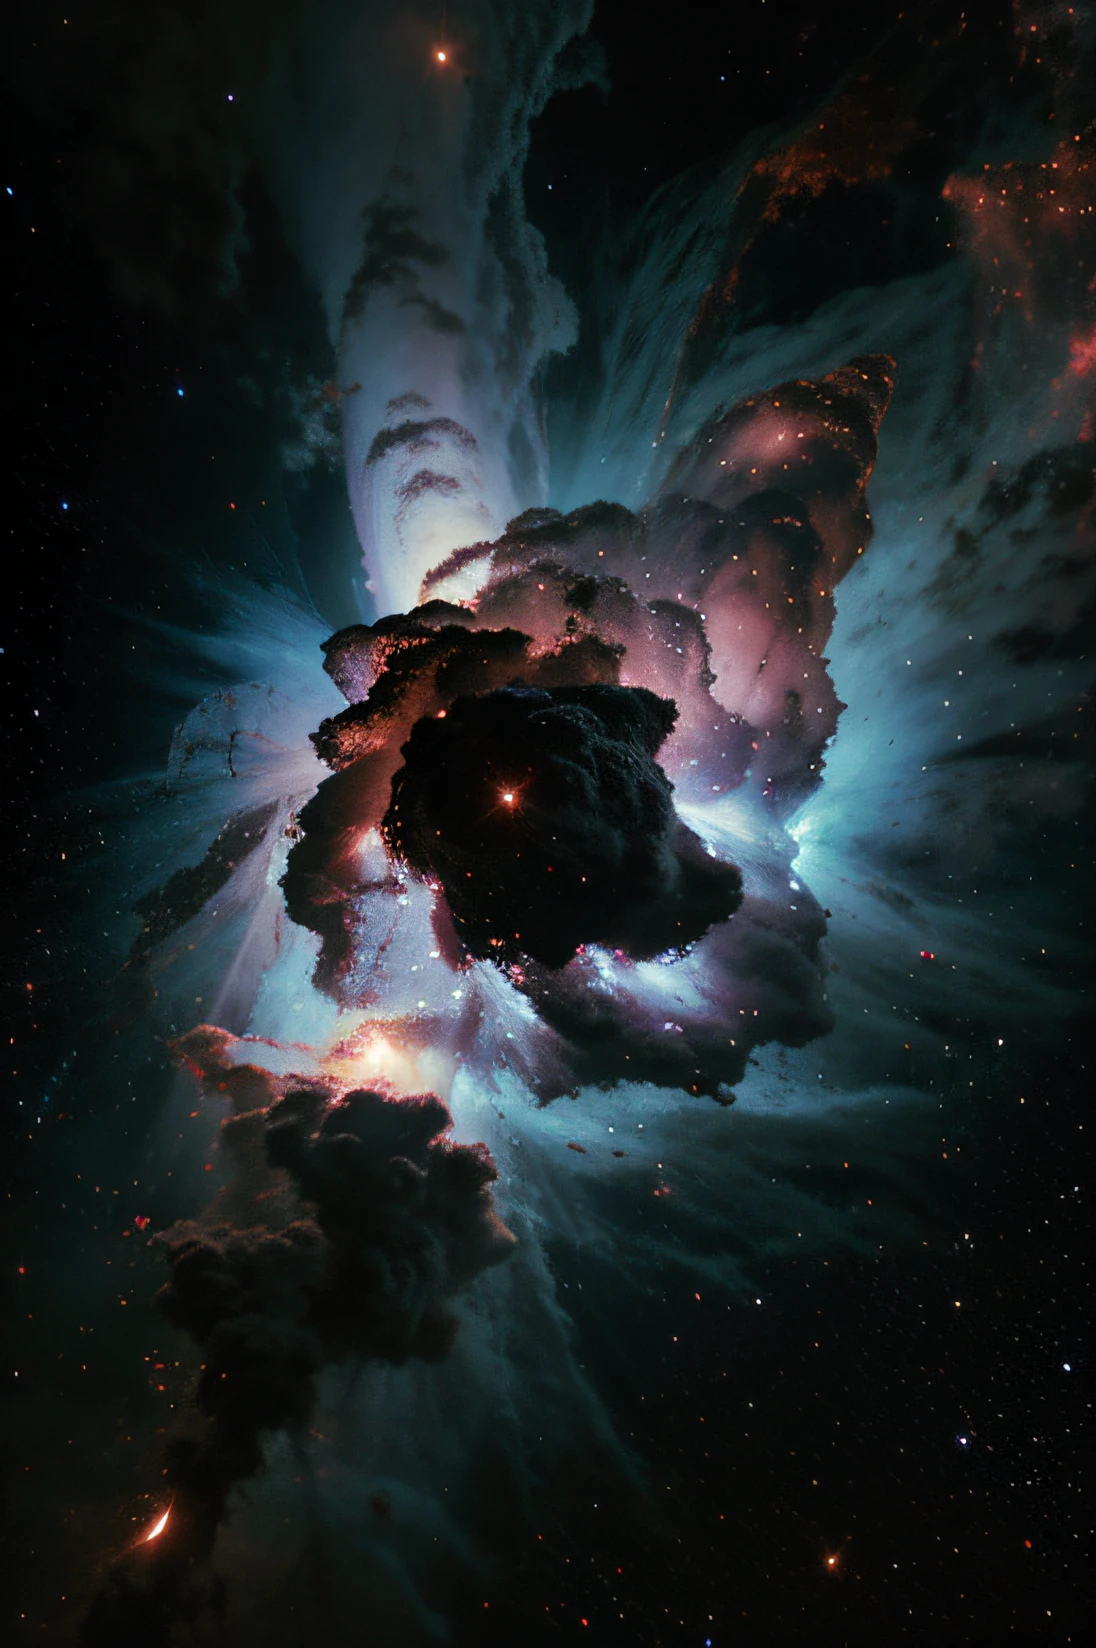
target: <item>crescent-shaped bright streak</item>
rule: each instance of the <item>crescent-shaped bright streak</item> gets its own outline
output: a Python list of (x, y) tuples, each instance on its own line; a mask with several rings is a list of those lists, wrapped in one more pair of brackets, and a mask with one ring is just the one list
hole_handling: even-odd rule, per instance
[(166, 1527), (170, 1513), (170, 1505), (146, 1534), (143, 1542), (147, 1543), (159, 1537)]

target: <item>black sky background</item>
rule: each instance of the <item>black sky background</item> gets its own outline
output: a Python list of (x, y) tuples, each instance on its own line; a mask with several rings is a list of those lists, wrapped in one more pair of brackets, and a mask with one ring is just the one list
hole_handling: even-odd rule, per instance
[[(618, 1299), (619, 1280), (576, 1249), (553, 1255), (580, 1331), (596, 1346), (615, 1393), (615, 1420), (680, 1510), (674, 1549), (621, 1549), (576, 1511), (554, 1510), (542, 1546), (515, 1572), (511, 1615), (464, 1619), (462, 1640), (657, 1643), (1079, 1642), (1089, 1589), (1080, 1469), (1085, 1397), (1081, 1356), (1087, 1321), (1080, 1200), (1071, 1195), (1084, 1123), (1083, 1026), (1055, 1057), (971, 1064), (979, 1108), (950, 1161), (924, 1170), (933, 1234), (917, 1256), (773, 1261), (762, 1281), (766, 1310), (684, 1292), (676, 1280), (635, 1307)], [(271, 576), (322, 539), (326, 571), (302, 579), (332, 628), (355, 617), (346, 593), (357, 551), (339, 474), (290, 481), (278, 473), (279, 412), (239, 387), (258, 338), (301, 370), (328, 371), (323, 324), (262, 198), (253, 199), (245, 303), (220, 310), (196, 282), (194, 307), (173, 317), (131, 309), (115, 298), (72, 178), (87, 126), (63, 110), (46, 120), (21, 94), (21, 66), (56, 48), (62, 7), (17, 18), (8, 51), (15, 78), (5, 176), (8, 506), (3, 605), (8, 843), (13, 924), (2, 981), (13, 1056), (4, 1113), (10, 1218), (4, 1263), (14, 1357), (33, 1367), (60, 1426), (81, 1427), (79, 1401), (56, 1370), (65, 1324), (35, 1326), (34, 1264), (62, 1120), (25, 1123), (78, 1021), (77, 960), (65, 925), (81, 897), (71, 865), (94, 867), (99, 849), (95, 810), (71, 794), (101, 777), (155, 769), (192, 698), (164, 677), (165, 642), (140, 620), (144, 613), (199, 627), (216, 621), (184, 574), (194, 556)], [(890, 22), (878, 5), (696, 4), (647, 9), (602, 0), (595, 23), (613, 86), (557, 96), (537, 125), (525, 178), (532, 217), (547, 239), (551, 264), (582, 306), (600, 226), (621, 234), (650, 193), (688, 166), (716, 159), (756, 125), (790, 120), (840, 77)], [(14, 1401), (6, 1455), (16, 1487), (6, 1543), (9, 1621), (30, 1640), (58, 1640), (35, 1620), (53, 1580), (49, 1521), (20, 1513), (26, 1461)], [(131, 1372), (107, 1364), (96, 1377), (127, 1389)], [(629, 1625), (617, 1626), (614, 1597), (626, 1599)], [(582, 362), (560, 365), (562, 388)], [(57, 1518), (70, 1509), (57, 1482)]]

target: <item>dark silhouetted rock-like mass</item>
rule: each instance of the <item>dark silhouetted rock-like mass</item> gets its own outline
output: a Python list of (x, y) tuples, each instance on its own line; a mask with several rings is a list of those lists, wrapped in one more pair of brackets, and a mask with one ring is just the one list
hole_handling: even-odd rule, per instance
[[(485, 1146), (451, 1144), (449, 1108), (433, 1094), (398, 1099), (372, 1091), (352, 1091), (335, 1103), (319, 1083), (295, 1086), (250, 1066), (246, 1088), (229, 1082), (229, 1097), (262, 1096), (266, 1107), (237, 1113), (222, 1124), (223, 1146), (236, 1160), (238, 1179), (212, 1211), (232, 1207), (235, 1219), (176, 1225), (158, 1238), (171, 1272), (157, 1299), (169, 1320), (196, 1340), (203, 1358), (194, 1398), (203, 1423), (199, 1435), (176, 1438), (167, 1449), (163, 1479), (170, 1506), (168, 1522), (151, 1550), (140, 1546), (115, 1567), (84, 1621), (83, 1640), (92, 1645), (166, 1644), (174, 1624), (219, 1611), (220, 1585), (207, 1564), (233, 1488), (263, 1469), (263, 1433), (306, 1426), (316, 1401), (316, 1381), (326, 1365), (350, 1357), (401, 1363), (412, 1357), (437, 1360), (446, 1355), (458, 1327), (449, 1303), (481, 1270), (508, 1257), (514, 1239), (494, 1214), (490, 1191), (497, 1172)], [(205, 1026), (177, 1050), (213, 1091), (224, 1087), (223, 1035)]]
[(527, 956), (554, 968), (564, 966), (583, 943), (598, 943), (638, 959), (686, 946), (737, 908), (742, 882), (737, 870), (710, 857), (674, 811), (671, 784), (654, 758), (676, 719), (675, 706), (646, 689), (602, 685), (552, 689), (513, 687), (456, 702), (445, 719), (420, 720), (404, 748), (405, 764), (395, 778), (384, 830), (392, 850), (423, 878), (440, 880), (463, 943), (476, 958), (514, 963)]

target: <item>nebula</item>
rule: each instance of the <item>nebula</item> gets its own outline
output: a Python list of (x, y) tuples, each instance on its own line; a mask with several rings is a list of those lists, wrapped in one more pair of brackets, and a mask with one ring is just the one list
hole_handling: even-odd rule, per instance
[[(168, 1643), (181, 1629), (295, 1644), (273, 1571), (302, 1523), (317, 1574), (343, 1576), (343, 1614), (317, 1579), (307, 1618), (337, 1642), (475, 1640), (486, 1582), (514, 1527), (538, 1539), (543, 1505), (583, 1544), (614, 1484), (638, 1520), (657, 1497), (615, 1407), (617, 1345), (592, 1352), (559, 1253), (579, 1253), (644, 1327), (677, 1282), (757, 1303), (770, 1259), (855, 1253), (886, 1277), (892, 1248), (928, 1246), (927, 1163), (953, 1162), (953, 1128), (993, 1134), (1014, 1044), (1038, 1064), (1065, 1036), (1087, 954), (1079, 886), (1091, 810), (1091, 637), (1096, 591), (1093, 521), (1093, 132), (1080, 91), (1083, 24), (1015, 7), (1003, 28), (903, 16), (833, 94), (653, 193), (626, 236), (604, 238), (586, 291), (564, 292), (523, 200), (530, 126), (556, 90), (600, 82), (587, 0), (552, 7), (470, 3), (440, 50), (436, 10), (324, 2), (312, 11), (180, 10), (154, 43), (135, 13), (114, 80), (78, 67), (79, 104), (110, 101), (86, 158), (85, 211), (125, 300), (178, 314), (200, 289), (244, 314), (244, 178), (273, 215), (327, 340), (321, 375), (266, 340), (254, 350), (254, 395), (275, 405), (285, 468), (340, 461), (364, 579), (328, 617), (248, 571), (203, 586), (211, 634), (149, 628), (179, 662), (172, 693), (187, 706), (167, 766), (100, 804), (114, 855), (73, 919), (81, 958), (105, 957), (91, 1048), (102, 1069), (103, 1141), (159, 1186), (157, 1320), (179, 1334), (189, 1383), (173, 1418), (144, 1437), (145, 1533), (110, 1566), (85, 1622), (86, 1641)], [(166, 1041), (190, 1073), (156, 1087), (148, 1067)], [(320, 1467), (319, 1415), (332, 1415), (338, 1457)], [(449, 1626), (449, 1598), (474, 1593), (473, 1626)], [(687, 1549), (689, 1512), (657, 1512)]]
[[(800, 1046), (829, 1027), (817, 957), (826, 922), (812, 893), (790, 873), (794, 845), (780, 824), (817, 786), (841, 707), (826, 668), (836, 586), (868, 546), (873, 528), (864, 495), (893, 381), (893, 361), (864, 357), (818, 381), (783, 385), (711, 420), (677, 461), (653, 504), (637, 514), (601, 502), (572, 512), (532, 511), (512, 522), (502, 539), (457, 549), (424, 583), (425, 604), (402, 616), (341, 632), (325, 644), (325, 666), (351, 704), (314, 734), (316, 750), (336, 770), (302, 811), (284, 882), (289, 913), (324, 940), (316, 980), (346, 1006), (369, 1007), (378, 1000), (377, 941), (388, 950), (401, 923), (403, 954), (426, 963), (433, 948), (463, 982), (447, 1034), (465, 1054), (483, 964), (503, 969), (510, 988), (535, 1003), (544, 1041), (523, 1034), (525, 1077), (543, 1099), (591, 1082), (644, 1079), (726, 1099), (755, 1045), (773, 1039)], [(755, 819), (766, 840), (745, 879), (716, 832)], [(398, 891), (408, 870), (435, 895), (432, 912)], [(476, 591), (458, 606), (433, 596), (459, 576)], [(707, 838), (677, 812), (673, 799), (702, 811)], [(493, 1062), (502, 1050), (480, 1035), (477, 1056)]]
[(317, 1379), (325, 1366), (350, 1357), (400, 1364), (413, 1357), (439, 1362), (451, 1348), (459, 1324), (449, 1304), (484, 1268), (506, 1259), (514, 1239), (493, 1212), (490, 1189), (497, 1172), (486, 1148), (451, 1144), (452, 1115), (433, 1093), (406, 1098), (369, 1090), (337, 1091), (330, 1082), (273, 1076), (257, 1066), (233, 1066), (226, 1055), (230, 1037), (201, 1026), (178, 1044), (178, 1057), (198, 1075), (210, 1096), (228, 1095), (235, 1111), (221, 1125), (222, 1146), (237, 1172), (200, 1221), (181, 1223), (156, 1237), (171, 1272), (156, 1299), (167, 1320), (193, 1337), (204, 1358), (193, 1396), (202, 1431), (174, 1436), (167, 1447), (162, 1487), (170, 1499), (163, 1519), (112, 1572), (83, 1625), (84, 1642), (167, 1642), (178, 1619), (224, 1618), (223, 1585), (207, 1565), (233, 1489), (263, 1469), (263, 1437), (276, 1430), (304, 1433), (317, 1402)]

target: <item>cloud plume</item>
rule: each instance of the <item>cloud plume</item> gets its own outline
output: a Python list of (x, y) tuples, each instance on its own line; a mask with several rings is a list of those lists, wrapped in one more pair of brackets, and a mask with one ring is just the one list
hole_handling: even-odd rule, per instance
[(231, 1037), (203, 1026), (180, 1042), (178, 1052), (212, 1094), (230, 1098), (236, 1110), (221, 1124), (221, 1144), (237, 1172), (200, 1221), (179, 1223), (156, 1238), (170, 1273), (157, 1298), (166, 1319), (193, 1338), (203, 1358), (193, 1394), (198, 1428), (169, 1442), (163, 1474), (167, 1520), (115, 1565), (84, 1622), (83, 1639), (90, 1644), (168, 1641), (174, 1622), (224, 1615), (224, 1588), (208, 1562), (234, 1489), (263, 1470), (265, 1437), (282, 1429), (299, 1437), (309, 1422), (323, 1370), (347, 1358), (401, 1364), (411, 1358), (437, 1362), (448, 1353), (459, 1325), (450, 1303), (483, 1269), (506, 1259), (515, 1241), (494, 1213), (490, 1191), (497, 1172), (485, 1146), (452, 1144), (450, 1110), (433, 1093), (403, 1098), (365, 1088), (339, 1093), (329, 1082), (271, 1075), (258, 1067), (233, 1065), (226, 1053)]

